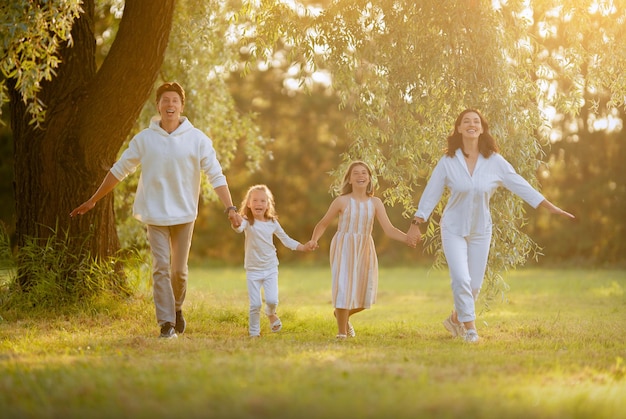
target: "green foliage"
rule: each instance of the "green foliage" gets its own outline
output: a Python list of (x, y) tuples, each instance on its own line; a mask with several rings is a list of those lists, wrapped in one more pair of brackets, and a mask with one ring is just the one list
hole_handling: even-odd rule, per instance
[[(235, 101), (234, 109), (254, 117), (260, 141), (249, 150), (244, 143), (228, 174), (235, 202), (250, 183), (265, 182), (274, 188), (286, 228), (299, 238), (306, 236), (331, 199), (327, 192), (332, 191), (349, 159), (362, 158), (373, 164), (386, 203), (406, 217), (413, 212), (421, 190), (443, 148), (456, 113), (464, 106), (479, 107), (487, 116), (504, 156), (536, 187), (540, 187), (535, 175), (540, 159), (550, 152), (547, 135), (553, 132), (542, 107), (550, 104), (571, 112), (574, 101), (548, 96), (545, 66), (572, 63), (559, 78), (566, 87), (583, 69), (574, 54), (588, 56), (609, 51), (599, 41), (612, 43), (619, 31), (619, 9), (608, 14), (593, 13), (586, 19), (586, 8), (571, 9), (571, 5), (560, 6), (548, 1), (537, 3), (531, 19), (523, 2), (507, 2), (496, 9), (472, 2), (464, 3), (426, 1), (413, 4), (382, 2), (339, 2), (312, 6), (270, 2), (246, 2), (236, 14), (237, 4), (181, 7), (181, 17), (176, 26), (166, 72), (182, 75), (190, 87), (222, 74)], [(500, 299), (507, 287), (503, 277), (508, 270), (541, 256), (541, 249), (525, 232), (537, 232), (526, 225), (537, 216), (518, 199), (503, 191), (494, 196), (492, 209), (496, 227), (484, 294)], [(225, 259), (240, 254), (238, 240), (220, 242), (219, 249), (212, 249), (227, 230), (212, 226), (221, 215), (220, 208), (209, 207), (202, 210), (197, 226), (195, 257)], [(594, 35), (593, 50), (582, 49), (575, 37), (559, 37), (560, 47), (547, 54), (545, 48), (556, 45), (553, 37), (542, 37), (532, 31), (553, 25), (555, 18), (567, 23), (574, 19), (582, 26), (600, 21), (604, 36)], [(426, 232), (425, 250), (435, 256), (434, 267), (445, 267), (438, 229), (439, 206)], [(196, 97), (190, 95), (187, 113), (194, 122), (213, 136), (212, 120), (205, 122)], [(550, 246), (558, 237), (551, 229), (540, 235), (539, 243)], [(131, 221), (130, 238), (143, 237), (136, 222)], [(331, 77), (332, 87), (314, 82), (319, 74)], [(548, 189), (545, 196), (559, 200), (559, 190)], [(256, 170), (251, 175), (235, 170), (244, 166)], [(286, 260), (303, 258), (283, 251)], [(243, 34), (236, 44), (227, 35)], [(584, 30), (591, 37), (597, 23)], [(611, 79), (593, 75), (594, 83)], [(554, 15), (554, 10), (563, 10), (567, 18)], [(560, 61), (559, 51), (573, 56)], [(216, 90), (212, 84), (197, 93)], [(566, 200), (560, 202), (564, 208), (572, 208)], [(233, 105), (222, 106), (226, 115)], [(199, 39), (201, 53), (194, 53)], [(219, 71), (229, 67), (228, 77)], [(564, 234), (570, 244), (577, 241)], [(401, 229), (403, 217), (396, 218)], [(611, 58), (618, 68), (619, 59)]]
[(166, 58), (157, 84), (166, 81), (176, 79), (186, 88), (187, 99), (185, 105), (185, 113), (195, 126), (207, 133), (212, 139), (222, 166), (227, 170), (231, 164), (240, 145), (246, 157), (246, 165), (250, 169), (255, 169), (263, 155), (264, 140), (258, 131), (252, 114), (242, 113), (237, 108), (227, 84), (231, 69), (238, 66), (239, 51), (236, 44), (236, 26), (231, 25), (231, 18), (237, 5), (231, 2), (194, 0), (178, 3), (174, 25)]
[[(265, 154), (264, 147), (268, 140), (261, 135), (252, 112), (242, 112), (235, 102), (228, 84), (233, 69), (238, 67), (239, 49), (233, 34), (238, 28), (231, 26), (231, 18), (238, 5), (231, 2), (192, 0), (178, 2), (173, 27), (165, 60), (154, 87), (168, 81), (176, 81), (182, 85), (186, 94), (184, 113), (195, 127), (206, 133), (212, 140), (222, 167), (227, 173), (237, 154), (245, 156), (237, 163), (251, 171), (258, 170), (261, 160)], [(144, 228), (132, 216), (132, 206), (141, 168), (136, 173), (118, 185), (115, 192), (115, 202), (118, 233), (122, 247), (144, 251), (148, 248)], [(145, 105), (130, 137), (148, 126), (151, 119), (157, 115), (154, 96)], [(218, 200), (205, 176), (202, 176), (201, 195), (205, 203)], [(114, 31), (118, 23), (119, 17), (111, 22)]]
[[(53, 231), (49, 238), (43, 241), (29, 237), (25, 244), (14, 253), (11, 249), (8, 236), (4, 227), (0, 232), (0, 270), (3, 271), (0, 292), (0, 307), (4, 309), (16, 309), (22, 312), (38, 313), (72, 311), (81, 306), (87, 307), (97, 300), (110, 298), (114, 299), (125, 298), (134, 293), (141, 282), (146, 280), (150, 273), (144, 267), (143, 259), (144, 255), (138, 252), (129, 252), (119, 257), (106, 260), (95, 260), (80, 253), (70, 253), (69, 248), (69, 236)], [(119, 269), (122, 263), (129, 268), (130, 276), (122, 275)], [(28, 272), (28, 278), (22, 277), (21, 272)]]
[(27, 106), (27, 110), (32, 118), (31, 122), (39, 124), (45, 119), (45, 104), (38, 100), (37, 96), (41, 89), (41, 83), (52, 79), (59, 64), (58, 50), (62, 43), (72, 44), (71, 27), (81, 10), (81, 0), (53, 0), (42, 2), (35, 2), (28, 0), (13, 0), (4, 2), (0, 7), (0, 72), (3, 76), (0, 80), (0, 108), (8, 100), (6, 83), (7, 79), (13, 79), (14, 86)]
[[(285, 7), (260, 6), (262, 18), (256, 18), (254, 44), (267, 60), (271, 41), (301, 51), (292, 55), (303, 69), (324, 65), (332, 76), (332, 86), (342, 108), (349, 109), (354, 116), (345, 125), (350, 144), (343, 154), (343, 164), (331, 173), (338, 183), (345, 164), (354, 159), (367, 160), (375, 169), (380, 181), (389, 186), (383, 191), (387, 205), (401, 204), (406, 218), (414, 212), (418, 195), (445, 146), (445, 139), (460, 111), (468, 107), (481, 109), (490, 122), (493, 134), (499, 139), (502, 153), (522, 175), (536, 185), (534, 174), (542, 151), (536, 129), (546, 124), (537, 105), (538, 88), (533, 77), (531, 64), (532, 49), (519, 47), (526, 25), (517, 15), (524, 7), (519, 3), (508, 4), (508, 10), (497, 10), (480, 2), (452, 2), (428, 1), (399, 3), (381, 0), (375, 1), (337, 1), (316, 14), (301, 13), (297, 6), (289, 13)], [(524, 222), (524, 207), (521, 201), (506, 195), (506, 199), (494, 198), (493, 209), (498, 225), (494, 233), (494, 249), (491, 253), (487, 285), (501, 284), (498, 274), (524, 263), (526, 257), (536, 251), (535, 243), (519, 229)], [(438, 223), (433, 223), (426, 233), (427, 249), (436, 254), (435, 267), (446, 264), (439, 246)], [(441, 204), (434, 215), (436, 220), (443, 208)]]
[[(238, 29), (231, 20), (238, 5), (232, 2), (192, 0), (178, 2), (173, 27), (165, 60), (154, 87), (168, 81), (176, 81), (182, 85), (186, 94), (184, 113), (195, 127), (206, 133), (212, 140), (223, 169), (228, 172), (238, 152), (245, 157), (240, 164), (250, 171), (258, 170), (260, 162), (265, 154), (264, 147), (268, 140), (260, 133), (253, 113), (243, 112), (238, 108), (228, 84), (233, 69), (239, 66), (239, 51), (235, 34)], [(131, 219), (133, 194), (138, 178), (139, 170), (132, 180), (127, 180), (116, 188), (116, 209), (121, 225), (119, 229), (121, 242), (125, 245), (144, 247), (145, 242), (138, 233), (141, 228)], [(147, 126), (152, 118), (157, 115), (154, 97), (146, 103), (131, 136)], [(217, 201), (216, 195), (204, 175), (202, 181), (202, 196), (205, 201)]]
[[(623, 261), (623, 190), (619, 163), (624, 157), (609, 144), (597, 147), (597, 137), (586, 137), (587, 132), (563, 132), (569, 143), (550, 149), (547, 136), (556, 132), (544, 109), (577, 115), (581, 108), (612, 115), (610, 106), (622, 106), (626, 84), (624, 32), (624, 2), (568, 1), (534, 1), (530, 12), (525, 1), (494, 2), (477, 0), (458, 2), (329, 1), (296, 3), (265, 1), (225, 2), (179, 1), (175, 25), (160, 82), (174, 79), (186, 86), (188, 97), (185, 114), (213, 139), (228, 176), (236, 203), (250, 183), (266, 182), (274, 189), (285, 229), (299, 239), (305, 239), (331, 200), (328, 192), (341, 175), (347, 161), (357, 157), (373, 163), (387, 205), (398, 208), (398, 226), (411, 214), (458, 111), (465, 106), (479, 107), (487, 116), (504, 155), (534, 186), (538, 160), (554, 151), (548, 162), (552, 177), (541, 182), (547, 196), (582, 217), (577, 229), (550, 221), (542, 214), (534, 227), (526, 228), (528, 209), (508, 193), (498, 193), (492, 201), (496, 228), (484, 294), (499, 298), (506, 287), (503, 277), (508, 270), (540, 255), (540, 249), (523, 231), (529, 231), (543, 245), (563, 238), (557, 247), (565, 259), (580, 254), (602, 261)], [(38, 82), (54, 72), (56, 48), (66, 41), (79, 2), (27, 2), (20, 0), (0, 5), (0, 63), (3, 73), (0, 98), (6, 99), (6, 70), (23, 77), (24, 97), (36, 97)], [(202, 205), (193, 250), (197, 257), (241, 261), (241, 242), (224, 236), (231, 233), (219, 207)], [(116, 200), (120, 237), (125, 246), (146, 250), (144, 227), (130, 217), (136, 175), (117, 187)], [(113, 39), (123, 4), (121, 0), (97, 1), (96, 37), (103, 57)], [(441, 204), (427, 227), (425, 249), (435, 257), (435, 267), (445, 266), (437, 228)], [(153, 100), (149, 100), (136, 130), (141, 129), (155, 112)], [(563, 126), (587, 126), (587, 114), (563, 120)], [(31, 51), (36, 44), (42, 51), (16, 61), (14, 51)], [(58, 31), (35, 33), (53, 22), (59, 23)], [(331, 86), (315, 82), (320, 74), (332, 81)], [(304, 258), (284, 252), (280, 259)], [(322, 251), (306, 258), (326, 259)], [(205, 198), (214, 196), (205, 181)], [(47, 73), (41, 65), (47, 61), (51, 68)]]
[(544, 145), (545, 158), (539, 170), (540, 180), (544, 192), (577, 216), (578, 220), (574, 225), (554, 220), (544, 213), (535, 215), (528, 230), (539, 243), (549, 243), (543, 262), (571, 263), (574, 254), (577, 263), (600, 265), (604, 264), (623, 265), (626, 252), (625, 226), (620, 220), (626, 209), (626, 188), (623, 181), (623, 164), (626, 148), (624, 125), (624, 59), (625, 45), (617, 40), (625, 37), (626, 2), (597, 2), (585, 7), (579, 2), (546, 2), (533, 3), (534, 19), (528, 30), (528, 37), (533, 40), (533, 63), (542, 96), (539, 102), (552, 117), (550, 127), (542, 128), (551, 141)]
[(528, 24), (528, 32), (526, 38), (533, 49), (533, 65), (542, 94), (539, 103), (545, 106), (553, 106), (560, 112), (576, 115), (582, 107), (587, 105), (588, 93), (605, 91), (609, 99), (606, 105), (610, 108), (623, 108), (625, 104), (626, 80), (625, 74), (626, 64), (624, 57), (626, 53), (626, 46), (621, 41), (626, 35), (626, 3), (622, 1), (569, 1), (545, 0), (532, 2), (532, 19)]

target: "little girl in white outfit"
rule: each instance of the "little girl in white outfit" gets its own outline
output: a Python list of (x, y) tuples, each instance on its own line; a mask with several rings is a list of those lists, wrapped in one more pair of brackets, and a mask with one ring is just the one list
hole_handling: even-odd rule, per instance
[(240, 212), (244, 219), (241, 225), (233, 228), (237, 233), (245, 232), (245, 251), (244, 266), (246, 273), (250, 307), (249, 312), (249, 336), (254, 337), (260, 337), (260, 313), (262, 305), (261, 288), (264, 290), (266, 307), (265, 312), (270, 322), (272, 332), (279, 332), (282, 328), (282, 322), (276, 314), (276, 310), (278, 303), (278, 260), (276, 248), (273, 242), (273, 235), (277, 236), (284, 246), (292, 250), (303, 251), (311, 250), (308, 245), (304, 245), (293, 239), (286, 234), (279, 222), (275, 210), (273, 194), (266, 185), (256, 185), (249, 188), (242, 203)]

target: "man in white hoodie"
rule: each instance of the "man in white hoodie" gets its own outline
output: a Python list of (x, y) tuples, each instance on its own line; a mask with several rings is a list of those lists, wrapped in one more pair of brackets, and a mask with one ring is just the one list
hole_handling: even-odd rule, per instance
[(70, 216), (82, 215), (93, 208), (99, 200), (113, 190), (115, 186), (142, 165), (142, 170), (136, 193), (133, 211), (134, 217), (146, 224), (153, 260), (153, 292), (157, 321), (161, 329), (160, 338), (174, 338), (185, 331), (186, 324), (181, 310), (186, 295), (188, 271), (188, 259), (194, 224), (197, 217), (200, 190), (201, 172), (205, 173), (223, 205), (233, 227), (238, 227), (242, 220), (235, 207), (224, 175), (211, 140), (201, 131), (195, 128), (186, 117), (181, 116), (186, 96), (183, 89), (177, 82), (161, 84), (156, 93), (157, 109), (161, 117), (152, 120), (149, 127), (141, 131), (130, 141), (129, 146), (110, 170), (95, 193), (85, 202), (71, 212)]

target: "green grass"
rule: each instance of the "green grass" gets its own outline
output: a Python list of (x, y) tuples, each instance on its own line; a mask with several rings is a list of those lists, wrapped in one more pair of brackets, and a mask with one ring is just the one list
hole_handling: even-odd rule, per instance
[(490, 311), (481, 313), (478, 320), (481, 341), (474, 346), (451, 338), (441, 324), (452, 307), (447, 273), (416, 268), (381, 268), (378, 301), (372, 309), (352, 317), (358, 337), (342, 342), (335, 341), (336, 327), (331, 308), (329, 270), (325, 267), (280, 266), (280, 313), (284, 326), (279, 334), (270, 334), (267, 319), (262, 319), (262, 338), (247, 338), (247, 294), (243, 269), (192, 269), (185, 311), (189, 330), (176, 341), (160, 341), (149, 292), (124, 304), (92, 303), (90, 313), (32, 317), (10, 311), (1, 313), (0, 330), (0, 418), (341, 418), (626, 418), (626, 271), (595, 271), (530, 269), (513, 272), (506, 278), (511, 288), (507, 302), (492, 302)]

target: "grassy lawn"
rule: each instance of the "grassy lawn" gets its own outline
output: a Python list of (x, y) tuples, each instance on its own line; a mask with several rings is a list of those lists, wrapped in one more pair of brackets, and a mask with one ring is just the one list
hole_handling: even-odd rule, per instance
[(91, 312), (35, 319), (9, 311), (0, 314), (0, 418), (341, 418), (626, 418), (626, 271), (525, 269), (510, 273), (506, 279), (511, 287), (507, 302), (496, 302), (477, 319), (481, 341), (473, 345), (451, 338), (441, 324), (452, 308), (447, 273), (417, 268), (381, 268), (378, 301), (372, 309), (352, 317), (358, 337), (341, 342), (335, 341), (336, 328), (330, 302), (330, 280), (328, 267), (280, 266), (280, 314), (284, 327), (279, 334), (271, 334), (267, 320), (262, 318), (262, 338), (247, 338), (247, 295), (244, 269), (192, 269), (185, 311), (189, 330), (176, 340), (160, 341), (149, 292), (123, 304), (93, 304)]

